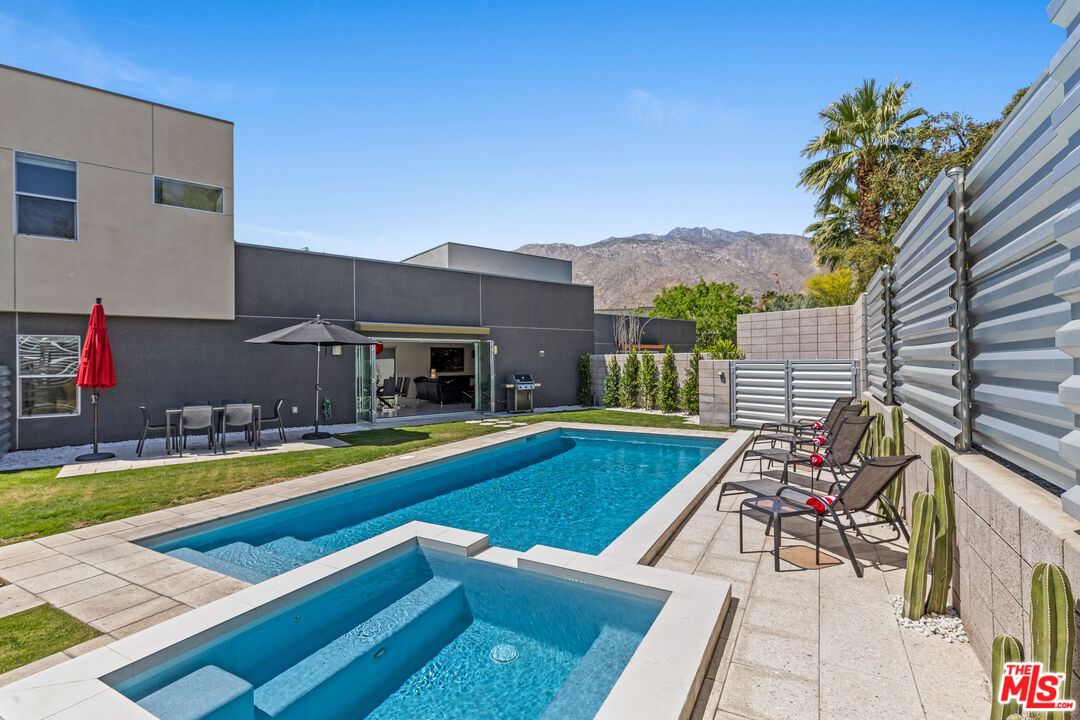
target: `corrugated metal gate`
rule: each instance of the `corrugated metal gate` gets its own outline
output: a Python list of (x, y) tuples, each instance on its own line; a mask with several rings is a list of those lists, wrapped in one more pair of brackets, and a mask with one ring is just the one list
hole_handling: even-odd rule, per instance
[(765, 422), (782, 422), (800, 418), (813, 419), (825, 415), (835, 398), (850, 395), (857, 395), (858, 379), (858, 363), (852, 360), (810, 360), (768, 361), (738, 360), (731, 363), (731, 403), (734, 426), (756, 427)]

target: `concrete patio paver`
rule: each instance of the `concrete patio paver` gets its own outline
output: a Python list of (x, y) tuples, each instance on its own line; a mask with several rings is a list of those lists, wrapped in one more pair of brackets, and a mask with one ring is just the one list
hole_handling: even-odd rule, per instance
[[(772, 537), (765, 538), (763, 522), (747, 517), (744, 521), (746, 554), (738, 551), (738, 502), (747, 496), (729, 493), (716, 508), (719, 489), (715, 487), (652, 562), (659, 567), (722, 578), (731, 582), (733, 597), (729, 620), (709, 666), (692, 717), (698, 720), (782, 720), (881, 717), (920, 720), (989, 716), (990, 687), (972, 648), (899, 628), (889, 602), (889, 593), (902, 589), (906, 549), (902, 542), (873, 544), (855, 539), (852, 546), (865, 577), (857, 578), (833, 529), (822, 530), (822, 550), (844, 562), (814, 570), (803, 569), (782, 559), (780, 573), (773, 571)], [(784, 524), (783, 547), (812, 546), (813, 523), (789, 518)], [(725, 479), (750, 476), (732, 468)]]

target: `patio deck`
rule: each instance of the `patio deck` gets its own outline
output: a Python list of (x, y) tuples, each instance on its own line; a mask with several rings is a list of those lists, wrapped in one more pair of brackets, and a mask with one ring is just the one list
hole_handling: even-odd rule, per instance
[[(732, 584), (732, 606), (692, 716), (696, 720), (803, 720), (886, 717), (895, 720), (936, 720), (989, 717), (990, 693), (988, 681), (971, 645), (954, 643), (899, 628), (889, 602), (889, 594), (902, 594), (907, 550), (902, 541), (876, 545), (853, 539), (853, 548), (865, 574), (859, 579), (846, 559), (836, 531), (822, 529), (822, 548), (841, 562), (819, 570), (805, 569), (782, 560), (780, 573), (773, 572), (772, 538), (764, 536), (764, 523), (747, 515), (744, 525), (747, 554), (738, 553), (738, 502), (748, 496), (728, 492), (717, 512), (718, 486), (685, 522), (652, 564), (672, 570), (723, 578)], [(784, 525), (783, 548), (813, 547), (813, 523), (790, 519)], [(725, 477), (746, 477), (735, 466)]]

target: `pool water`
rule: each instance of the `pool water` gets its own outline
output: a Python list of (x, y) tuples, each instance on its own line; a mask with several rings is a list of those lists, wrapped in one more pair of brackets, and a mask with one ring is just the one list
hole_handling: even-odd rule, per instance
[(416, 519), (488, 534), (491, 544), (522, 551), (539, 544), (597, 555), (724, 441), (718, 439), (608, 432), (559, 430), (524, 438), (472, 454), (390, 476), (202, 532), (178, 537), (153, 546), (157, 550), (251, 582), (261, 581)]
[(167, 720), (180, 717), (213, 720), (232, 718), (418, 720), (455, 718), (513, 720), (572, 720), (595, 715), (660, 610), (661, 601), (425, 549), (406, 550), (356, 576), (195, 648), (114, 687), (149, 711)]

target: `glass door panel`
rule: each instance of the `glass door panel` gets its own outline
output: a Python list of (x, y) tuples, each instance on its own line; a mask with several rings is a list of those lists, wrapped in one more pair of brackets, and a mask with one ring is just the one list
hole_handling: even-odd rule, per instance
[(478, 341), (474, 343), (475, 361), (475, 410), (479, 412), (494, 412), (494, 370), (492, 341)]
[(375, 386), (376, 381), (375, 364), (375, 345), (360, 345), (356, 347), (357, 356), (356, 360), (357, 374), (357, 422), (372, 422), (374, 418)]

